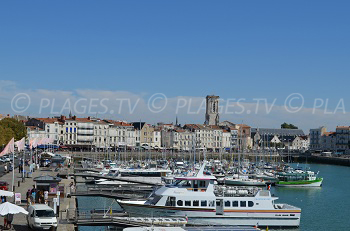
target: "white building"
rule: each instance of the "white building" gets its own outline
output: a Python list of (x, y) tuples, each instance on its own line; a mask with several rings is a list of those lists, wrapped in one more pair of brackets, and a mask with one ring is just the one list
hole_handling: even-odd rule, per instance
[(297, 137), (293, 140), (291, 148), (292, 150), (305, 151), (309, 149), (309, 138), (306, 136), (299, 136)]

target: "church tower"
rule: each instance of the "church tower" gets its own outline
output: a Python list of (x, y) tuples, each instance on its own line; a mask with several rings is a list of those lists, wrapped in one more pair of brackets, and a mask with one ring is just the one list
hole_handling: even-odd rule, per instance
[(219, 96), (209, 95), (207, 96), (206, 97), (206, 107), (205, 124), (208, 125), (219, 125), (219, 103)]

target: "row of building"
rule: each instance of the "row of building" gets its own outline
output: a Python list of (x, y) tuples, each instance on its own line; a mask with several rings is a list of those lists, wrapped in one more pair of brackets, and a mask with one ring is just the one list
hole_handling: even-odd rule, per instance
[(268, 150), (289, 147), (289, 149), (304, 150), (308, 149), (308, 137), (305, 136), (302, 130), (292, 129), (266, 129), (252, 128), (245, 124), (235, 124), (228, 121), (224, 121), (216, 125), (202, 124), (186, 124), (182, 126), (177, 124), (166, 124), (160, 123), (153, 125), (143, 122), (132, 122), (107, 120), (89, 117), (85, 118), (79, 118), (75, 116), (62, 116), (50, 118), (30, 118), (25, 122), (27, 129), (28, 139), (41, 138), (50, 138), (54, 140), (54, 144), (76, 149), (92, 149), (123, 148), (132, 149), (137, 147), (161, 149), (169, 149), (181, 151), (189, 151), (195, 149), (213, 151), (217, 152), (226, 151)]
[(322, 127), (315, 129), (310, 129), (310, 150), (314, 152), (330, 152), (338, 154), (350, 154), (350, 126), (337, 126), (335, 131), (328, 132), (326, 127), (322, 126)]

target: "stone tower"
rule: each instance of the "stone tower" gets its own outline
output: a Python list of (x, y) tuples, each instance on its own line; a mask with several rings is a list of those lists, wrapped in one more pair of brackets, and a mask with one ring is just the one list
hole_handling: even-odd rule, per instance
[(219, 96), (209, 95), (207, 96), (206, 97), (206, 107), (205, 124), (208, 125), (219, 125), (219, 103)]

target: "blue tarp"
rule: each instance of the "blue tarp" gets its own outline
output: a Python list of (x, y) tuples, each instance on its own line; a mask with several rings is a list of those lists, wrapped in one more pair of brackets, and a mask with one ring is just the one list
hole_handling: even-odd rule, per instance
[(36, 147), (42, 149), (49, 148), (53, 148), (57, 149), (60, 147), (57, 145), (39, 145)]

